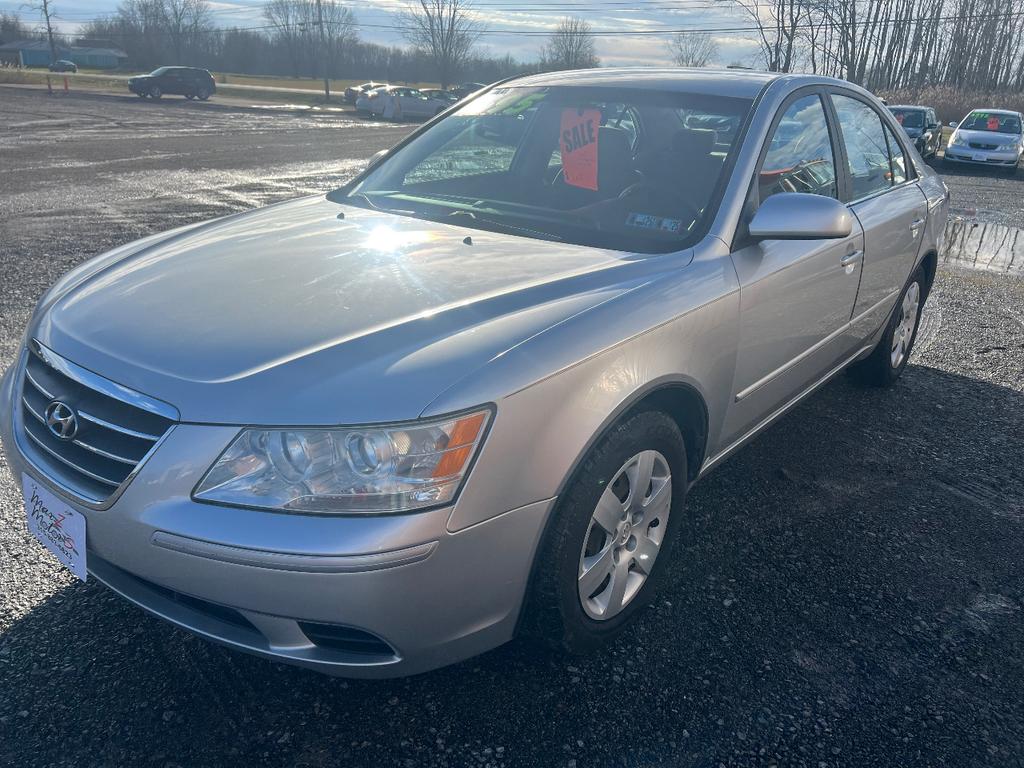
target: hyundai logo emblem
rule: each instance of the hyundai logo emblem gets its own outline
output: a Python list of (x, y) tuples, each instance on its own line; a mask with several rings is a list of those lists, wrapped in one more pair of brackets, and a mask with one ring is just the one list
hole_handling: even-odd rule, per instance
[(73, 440), (77, 433), (79, 427), (77, 414), (69, 405), (60, 401), (53, 401), (47, 407), (45, 413), (46, 426), (53, 435), (59, 439), (66, 441)]

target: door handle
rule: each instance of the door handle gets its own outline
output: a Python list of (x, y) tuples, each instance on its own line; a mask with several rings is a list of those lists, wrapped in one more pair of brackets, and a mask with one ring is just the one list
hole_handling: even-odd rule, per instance
[(920, 228), (925, 222), (925, 218), (917, 218), (910, 224), (910, 228), (915, 235)]
[(849, 253), (841, 259), (840, 264), (843, 268), (852, 266), (855, 262), (861, 258), (863, 254), (863, 250), (856, 250)]

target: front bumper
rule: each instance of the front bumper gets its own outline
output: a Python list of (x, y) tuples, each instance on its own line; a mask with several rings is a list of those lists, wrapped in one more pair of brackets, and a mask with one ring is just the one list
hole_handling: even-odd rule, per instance
[(950, 162), (997, 167), (1015, 167), (1018, 163), (1020, 155), (1015, 151), (1001, 151), (977, 149), (956, 145), (946, 146), (944, 153), (945, 160)]
[(237, 431), (236, 427), (176, 424), (108, 509), (93, 509), (76, 502), (34, 467), (18, 444), (21, 365), (8, 370), (0, 387), (0, 434), (15, 479), (24, 471), (39, 479), (87, 518), (88, 573), (132, 602), (189, 631), (240, 650), (342, 676), (389, 677), (419, 673), (479, 654), (512, 639), (540, 533), (554, 500), (545, 500), (510, 510), (453, 533), (448, 530), (450, 508), (405, 515), (343, 517), (287, 514), (223, 507), (193, 502), (190, 491)]

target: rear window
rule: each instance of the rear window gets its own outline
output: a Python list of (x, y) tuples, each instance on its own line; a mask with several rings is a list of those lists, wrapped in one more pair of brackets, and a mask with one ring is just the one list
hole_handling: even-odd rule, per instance
[(925, 114), (924, 110), (910, 109), (891, 108), (890, 111), (899, 123), (905, 128), (923, 128), (925, 125)]
[(639, 252), (668, 252), (692, 243), (716, 211), (720, 186), (750, 107), (750, 100), (682, 93), (620, 88), (584, 88), (562, 86), (535, 88), (499, 87), (477, 98), (422, 133), (351, 187), (330, 195), (337, 202), (392, 211), (397, 214), (538, 238)]

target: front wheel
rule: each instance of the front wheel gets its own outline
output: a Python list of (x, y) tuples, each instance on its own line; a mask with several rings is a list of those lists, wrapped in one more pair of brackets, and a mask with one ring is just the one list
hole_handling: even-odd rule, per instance
[(211, 94), (209, 90), (205, 88), (202, 88), (198, 91), (197, 96), (201, 101), (205, 101), (209, 99)]
[(920, 318), (927, 295), (927, 287), (923, 267), (918, 267), (905, 287), (878, 344), (869, 357), (851, 366), (850, 373), (858, 382), (869, 386), (886, 387), (895, 383), (905, 369), (916, 339)]
[(162, 89), (158, 86), (152, 86), (149, 90), (149, 95), (153, 100), (159, 100), (162, 96)]
[(677, 425), (665, 412), (644, 410), (620, 422), (593, 449), (558, 503), (535, 565), (534, 581), (523, 622), (524, 633), (564, 650), (582, 652), (597, 647), (622, 632), (635, 614), (655, 596), (682, 526), (688, 525), (684, 504), (688, 481), (685, 445)]

